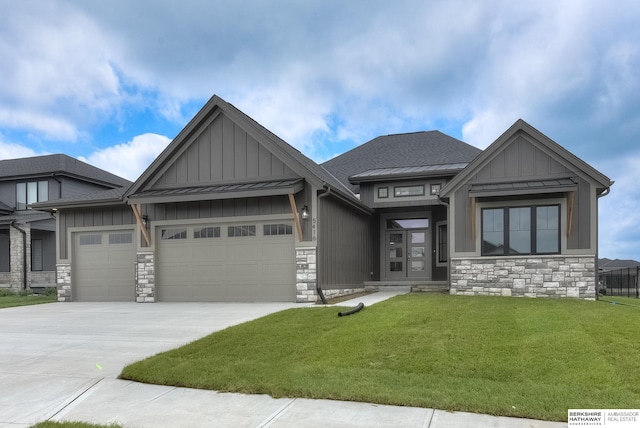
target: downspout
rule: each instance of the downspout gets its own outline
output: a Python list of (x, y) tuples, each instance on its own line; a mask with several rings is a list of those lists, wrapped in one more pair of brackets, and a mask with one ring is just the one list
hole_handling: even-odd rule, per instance
[[(320, 283), (321, 276), (320, 275), (320, 270), (318, 270), (317, 280), (316, 285), (316, 290), (321, 299), (322, 303), (326, 305), (327, 301), (323, 293)], [(327, 189), (316, 198), (319, 200), (328, 196), (331, 194), (331, 188), (327, 186), (324, 188)], [(318, 209), (320, 208), (318, 205)]]
[(55, 175), (55, 173), (51, 173), (51, 178), (57, 182), (59, 184), (58, 189), (59, 190), (58, 195), (59, 193), (58, 198), (61, 199), (62, 197), (62, 183)]
[(27, 290), (27, 242), (26, 231), (17, 226), (15, 221), (11, 222), (11, 226), (22, 234), (23, 240), (23, 290)]
[[(599, 255), (599, 250), (597, 245), (596, 249), (595, 262), (595, 271), (596, 293), (596, 297), (595, 295), (596, 300), (599, 300), (600, 288), (600, 279), (598, 263)], [(596, 195), (598, 199), (609, 194), (611, 187), (616, 181), (610, 180), (610, 183), (600, 195)], [(599, 222), (597, 218), (598, 212), (596, 214), (596, 236), (598, 239), (599, 229)], [(599, 212), (599, 205), (598, 200), (596, 206)], [(637, 277), (635, 281), (638, 281)]]

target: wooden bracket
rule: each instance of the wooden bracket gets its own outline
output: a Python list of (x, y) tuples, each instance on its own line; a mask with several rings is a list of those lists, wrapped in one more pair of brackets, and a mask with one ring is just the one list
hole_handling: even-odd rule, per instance
[(571, 237), (572, 231), (572, 225), (574, 208), (575, 198), (575, 193), (574, 191), (570, 191), (567, 195), (567, 238)]
[(298, 235), (299, 241), (303, 241), (303, 235), (302, 228), (295, 201), (294, 195), (291, 193), (287, 196), (289, 196), (289, 200), (291, 207), (295, 225)]
[(146, 248), (151, 246), (151, 238), (149, 232), (143, 222), (138, 205), (134, 204), (131, 205), (137, 224), (141, 230), (146, 244)]

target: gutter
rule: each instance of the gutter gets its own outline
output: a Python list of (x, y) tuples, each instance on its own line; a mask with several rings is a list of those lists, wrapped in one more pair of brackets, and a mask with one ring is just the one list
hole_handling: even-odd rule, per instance
[(23, 290), (27, 290), (27, 235), (25, 230), (16, 225), (16, 221), (10, 222), (10, 226), (17, 230), (22, 234), (23, 240)]
[[(600, 270), (598, 265), (599, 255), (598, 246), (596, 246), (595, 267), (596, 296), (596, 300), (599, 300), (600, 296), (600, 276), (599, 274)], [(610, 193), (611, 186), (616, 182), (612, 180), (609, 180), (609, 186), (606, 186), (605, 191), (597, 196), (597, 199), (606, 196)], [(599, 233), (599, 223), (600, 222), (596, 221), (596, 239)], [(597, 203), (596, 206), (597, 208)]]

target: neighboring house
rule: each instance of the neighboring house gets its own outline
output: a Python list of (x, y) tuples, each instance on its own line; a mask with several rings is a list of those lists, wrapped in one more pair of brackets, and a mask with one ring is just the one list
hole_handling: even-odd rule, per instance
[(56, 286), (56, 270), (55, 221), (52, 213), (31, 209), (30, 204), (55, 200), (118, 187), (129, 186), (131, 182), (63, 154), (6, 160), (0, 160), (0, 287), (12, 289), (16, 291)]
[(448, 289), (453, 293), (595, 298), (598, 197), (607, 194), (611, 181), (520, 120), (484, 152), (437, 131), (381, 136), (319, 166), (226, 101), (214, 96), (129, 189), (36, 204), (39, 209), (58, 209), (58, 300), (193, 301), (283, 301), (314, 302), (320, 298), (391, 285), (405, 285), (417, 290)]

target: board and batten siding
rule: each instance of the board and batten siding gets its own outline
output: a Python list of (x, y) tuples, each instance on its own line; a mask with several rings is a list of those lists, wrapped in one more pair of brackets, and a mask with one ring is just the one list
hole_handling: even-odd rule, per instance
[(94, 227), (117, 226), (124, 225), (128, 226), (135, 225), (136, 221), (131, 206), (123, 205), (108, 207), (100, 207), (81, 209), (66, 209), (58, 212), (59, 259), (69, 259), (70, 246), (74, 244), (68, 241), (68, 231), (70, 228), (85, 227)]
[(367, 215), (338, 202), (332, 196), (319, 199), (319, 220), (318, 263), (319, 275), (318, 280), (322, 288), (327, 290), (334, 289), (361, 288), (364, 281), (370, 280), (373, 267), (372, 224), (372, 216)]
[[(590, 183), (568, 168), (522, 135), (516, 135), (511, 143), (498, 153), (472, 177), (456, 191), (453, 197), (453, 210), (452, 217), (455, 224), (455, 233), (454, 252), (459, 253), (479, 251), (473, 238), (472, 218), (478, 213), (472, 213), (471, 199), (469, 193), (470, 186), (475, 183), (505, 183), (526, 180), (542, 180), (552, 178), (574, 176), (578, 184), (573, 196), (574, 200), (572, 219), (571, 235), (566, 237), (567, 221), (566, 216), (561, 219), (568, 250), (580, 250), (591, 249), (592, 220), (591, 216), (592, 200), (592, 188)], [(519, 200), (544, 201), (545, 193), (535, 195), (517, 195), (500, 197), (506, 207), (510, 200)], [(547, 194), (552, 200), (560, 197), (567, 200), (567, 193)], [(481, 235), (481, 224), (477, 223), (475, 231), (477, 237)], [(475, 201), (479, 203), (492, 199), (479, 197)]]
[(243, 129), (223, 114), (217, 114), (212, 121), (201, 130), (186, 147), (184, 151), (180, 152), (171, 162), (167, 168), (158, 178), (151, 187), (155, 189), (169, 188), (177, 186), (184, 187), (215, 183), (261, 180), (268, 178), (290, 177), (296, 175), (283, 162), (265, 148)]

